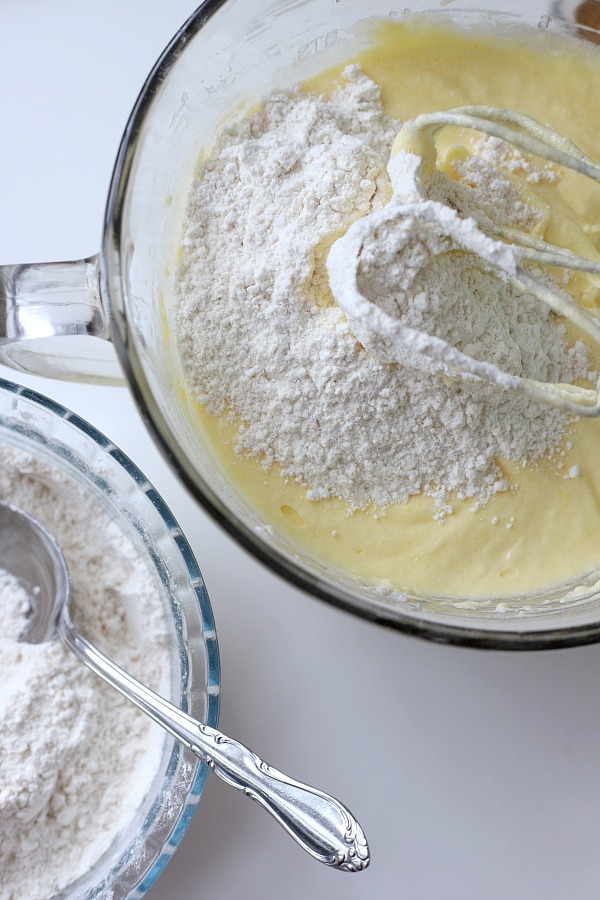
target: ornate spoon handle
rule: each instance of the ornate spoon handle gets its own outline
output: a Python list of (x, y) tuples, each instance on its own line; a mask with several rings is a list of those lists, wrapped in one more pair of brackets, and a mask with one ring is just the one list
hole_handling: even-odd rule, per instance
[(300, 845), (317, 860), (344, 871), (359, 871), (367, 867), (370, 861), (368, 845), (362, 828), (347, 808), (330, 795), (290, 778), (267, 764), (242, 744), (197, 721), (152, 691), (125, 672), (84, 638), (74, 627), (65, 608), (58, 626), (58, 632), (62, 640), (86, 665), (133, 702), (209, 765), (219, 777), (253, 799), (269, 812)]
[(206, 760), (209, 765), (223, 780), (237, 788), (265, 808), (308, 853), (321, 862), (346, 871), (359, 871), (369, 864), (369, 852), (365, 836), (359, 824), (347, 808), (333, 797), (312, 787), (292, 779), (266, 763), (245, 746), (204, 725), (195, 723), (192, 727), (197, 729), (196, 737), (189, 742), (191, 749)]

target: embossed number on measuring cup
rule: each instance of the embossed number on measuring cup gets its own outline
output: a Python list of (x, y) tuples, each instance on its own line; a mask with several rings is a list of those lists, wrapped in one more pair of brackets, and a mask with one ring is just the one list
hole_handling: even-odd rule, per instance
[(298, 50), (297, 56), (298, 60), (302, 60), (318, 54), (322, 52), (326, 49), (336, 44), (338, 39), (338, 30), (336, 29), (319, 36), (315, 38), (308, 43), (301, 46)]

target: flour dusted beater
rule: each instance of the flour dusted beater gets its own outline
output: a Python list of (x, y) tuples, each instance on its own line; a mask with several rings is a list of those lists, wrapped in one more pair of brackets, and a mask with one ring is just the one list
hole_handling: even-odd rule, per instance
[[(509, 373), (494, 363), (474, 358), (447, 340), (400, 319), (404, 287), (435, 258), (451, 259), (453, 254), (472, 254), (476, 268), (512, 285), (521, 293), (532, 296), (578, 327), (593, 342), (600, 346), (600, 320), (584, 309), (551, 280), (542, 277), (539, 266), (586, 272), (595, 286), (600, 287), (600, 253), (590, 250), (591, 259), (547, 242), (526, 231), (495, 220), (478, 192), (455, 181), (439, 169), (435, 139), (439, 131), (449, 125), (474, 129), (534, 155), (576, 171), (600, 183), (600, 166), (563, 135), (518, 112), (489, 106), (466, 106), (443, 112), (427, 113), (405, 123), (396, 137), (388, 169), (394, 193), (388, 205), (355, 222), (332, 246), (327, 263), (331, 289), (358, 339), (370, 351), (388, 361), (405, 362), (407, 351), (428, 357), (436, 368), (449, 375), (489, 381), (545, 404), (587, 417), (600, 416), (600, 383), (591, 390), (573, 384), (539, 381)], [(375, 302), (363, 293), (361, 281), (362, 266), (371, 264), (384, 237), (388, 248), (394, 250), (385, 263), (398, 278), (395, 304)]]

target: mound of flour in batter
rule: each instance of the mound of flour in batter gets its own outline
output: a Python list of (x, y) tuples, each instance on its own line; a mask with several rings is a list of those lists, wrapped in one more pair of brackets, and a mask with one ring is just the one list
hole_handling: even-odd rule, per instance
[[(497, 456), (528, 462), (551, 453), (565, 433), (569, 417), (492, 386), (450, 381), (413, 366), (380, 361), (361, 346), (329, 291), (323, 264), (330, 246), (355, 220), (383, 207), (391, 194), (385, 167), (400, 123), (384, 115), (378, 87), (356, 65), (345, 69), (342, 86), (329, 98), (310, 96), (298, 90), (270, 95), (258, 111), (222, 131), (198, 172), (190, 195), (177, 301), (176, 332), (183, 369), (193, 398), (215, 415), (228, 414), (240, 423), (237, 450), (260, 458), (267, 467), (277, 462), (283, 474), (306, 486), (310, 499), (340, 497), (352, 508), (402, 501), (421, 491), (440, 497), (450, 490), (481, 501), (507, 486), (496, 464)], [(542, 308), (539, 321), (510, 334), (510, 360), (514, 372), (542, 380), (572, 380), (585, 374), (585, 354), (569, 349), (564, 329)], [(486, 344), (480, 349), (507, 362), (501, 335), (489, 340), (484, 330), (470, 337)], [(527, 213), (520, 201), (514, 217), (520, 224)], [(469, 304), (454, 304), (455, 315), (466, 314)]]

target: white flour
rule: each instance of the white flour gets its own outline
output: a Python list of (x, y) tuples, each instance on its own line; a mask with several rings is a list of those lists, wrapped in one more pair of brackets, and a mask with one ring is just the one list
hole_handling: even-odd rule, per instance
[(551, 163), (545, 163), (536, 165), (532, 162), (517, 148), (494, 136), (489, 135), (477, 140), (475, 147), (476, 157), (481, 161), (488, 161), (492, 166), (497, 167), (509, 173), (524, 177), (526, 181), (535, 184), (545, 181), (554, 183), (559, 177)]
[[(36, 645), (17, 642), (28, 607), (27, 596), (10, 575), (0, 570), (0, 607), (4, 624), (0, 638), (0, 892), (1, 900), (45, 900), (90, 868), (140, 805), (159, 767), (165, 732), (104, 683), (57, 641)], [(169, 662), (165, 624), (158, 592), (143, 561), (119, 528), (65, 476), (21, 450), (0, 446), (0, 497), (34, 515), (55, 535), (64, 552), (72, 578), (74, 619), (85, 635), (130, 672), (159, 691), (169, 684)], [(138, 620), (143, 600), (143, 627)]]
[(540, 300), (518, 289), (508, 276), (517, 274), (519, 248), (489, 237), (495, 225), (533, 228), (543, 217), (543, 213), (524, 204), (515, 186), (497, 169), (476, 156), (454, 168), (468, 177), (468, 182), (456, 182), (440, 169), (424, 183), (421, 157), (403, 150), (391, 158), (388, 168), (393, 194), (388, 205), (353, 223), (342, 237), (335, 242), (326, 262), (333, 296), (345, 312), (353, 332), (366, 349), (383, 360), (432, 373), (440, 373), (456, 377), (461, 367), (458, 357), (461, 353), (480, 364), (497, 367), (501, 384), (508, 388), (512, 376), (543, 381), (563, 382), (587, 375), (588, 350), (580, 340), (571, 349), (566, 342), (566, 328)]
[[(354, 65), (344, 72), (345, 83), (330, 100), (297, 92), (272, 94), (256, 114), (224, 130), (199, 172), (190, 196), (177, 303), (177, 336), (184, 372), (196, 399), (215, 415), (227, 413), (240, 423), (237, 451), (259, 457), (267, 467), (278, 462), (283, 474), (305, 485), (311, 500), (335, 496), (346, 500), (351, 508), (402, 501), (423, 490), (443, 502), (450, 489), (482, 503), (491, 493), (508, 487), (495, 464), (496, 456), (527, 462), (554, 452), (570, 420), (564, 415), (488, 385), (452, 382), (423, 369), (422, 361), (391, 364), (364, 350), (330, 293), (324, 265), (331, 243), (358, 219), (384, 207), (392, 192), (385, 171), (392, 143), (400, 124), (384, 116), (377, 86)], [(518, 374), (537, 378), (571, 380), (585, 372), (585, 354), (568, 349), (563, 330), (538, 302), (524, 304), (496, 280), (486, 315), (470, 320), (474, 304), (463, 296), (465, 283), (484, 295), (492, 283), (488, 276), (472, 272), (467, 256), (460, 265), (447, 267), (434, 257), (428, 282), (440, 281), (452, 296), (440, 326), (469, 352), (486, 354)], [(495, 168), (492, 202), (513, 224), (537, 223), (537, 211), (528, 209)], [(417, 281), (410, 295), (418, 298), (411, 315), (421, 317), (433, 298), (422, 294)], [(484, 159), (469, 168), (468, 177), (486, 180)], [(377, 292), (381, 287), (376, 260), (366, 274)]]

